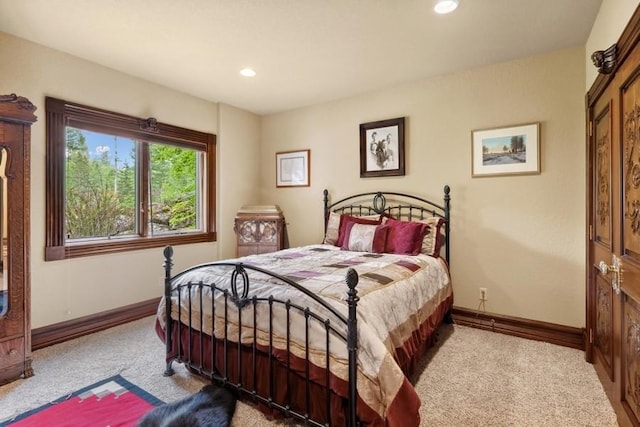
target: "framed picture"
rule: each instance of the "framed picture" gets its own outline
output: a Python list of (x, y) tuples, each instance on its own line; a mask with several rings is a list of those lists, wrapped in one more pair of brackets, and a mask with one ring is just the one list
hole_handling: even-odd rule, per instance
[(505, 127), (472, 131), (472, 177), (527, 174), (540, 174), (540, 139), (539, 135), (540, 123), (532, 123)]
[(367, 123), (360, 124), (360, 176), (364, 178), (368, 177), (401, 176), (405, 175), (404, 150), (404, 141), (405, 137), (404, 126), (405, 118), (398, 118)]
[(282, 152), (276, 153), (276, 187), (291, 187), (310, 186), (310, 150), (306, 150)]

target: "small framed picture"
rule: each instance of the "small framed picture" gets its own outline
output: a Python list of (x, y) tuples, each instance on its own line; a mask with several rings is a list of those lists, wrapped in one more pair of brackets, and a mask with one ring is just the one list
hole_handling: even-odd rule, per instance
[(539, 135), (540, 123), (525, 124), (498, 128), (476, 130), (472, 130), (472, 177), (477, 177), (513, 175), (540, 174), (540, 139)]
[(404, 148), (405, 137), (404, 124), (404, 117), (400, 118), (392, 119), (360, 124), (360, 176), (364, 178), (368, 177), (401, 176), (405, 175)]
[(282, 152), (276, 153), (276, 187), (291, 187), (310, 186), (310, 150), (306, 150)]

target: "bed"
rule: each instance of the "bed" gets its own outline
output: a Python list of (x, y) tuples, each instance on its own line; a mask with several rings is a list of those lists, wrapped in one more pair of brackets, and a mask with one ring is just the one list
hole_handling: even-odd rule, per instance
[(173, 362), (183, 363), (190, 371), (236, 391), (241, 398), (254, 403), (266, 414), (297, 419), (307, 425), (418, 426), (420, 400), (407, 377), (434, 341), (439, 325), (450, 318), (453, 296), (449, 272), (450, 238), (450, 189), (445, 185), (443, 202), (435, 202), (405, 193), (387, 192), (361, 193), (332, 202), (324, 190), (325, 237), (322, 243), (194, 266), (174, 275), (172, 269), (173, 248), (164, 249), (165, 295), (159, 306), (155, 327), (158, 335), (166, 344), (166, 375), (173, 375)]

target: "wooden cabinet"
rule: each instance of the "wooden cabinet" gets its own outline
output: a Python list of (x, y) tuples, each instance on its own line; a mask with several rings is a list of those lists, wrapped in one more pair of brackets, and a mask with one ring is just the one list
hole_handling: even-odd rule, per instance
[(37, 119), (34, 115), (35, 107), (27, 99), (13, 95), (0, 95), (0, 228), (2, 248), (2, 259), (0, 275), (0, 385), (22, 377), (33, 376), (31, 353), (30, 284), (29, 256), (30, 252), (30, 216), (29, 212), (30, 192), (30, 126)]
[(271, 252), (283, 249), (284, 245), (284, 233), (285, 229), (283, 213), (277, 205), (248, 205), (242, 207), (237, 213), (235, 220), (234, 228), (237, 238), (237, 256), (243, 256)]

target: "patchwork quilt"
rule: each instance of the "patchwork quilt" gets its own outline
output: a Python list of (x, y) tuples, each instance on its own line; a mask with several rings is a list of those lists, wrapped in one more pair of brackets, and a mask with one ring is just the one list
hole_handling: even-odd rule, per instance
[[(359, 340), (358, 355), (358, 392), (363, 401), (383, 418), (398, 391), (406, 380), (394, 357), (396, 349), (402, 347), (443, 302), (451, 298), (452, 292), (448, 269), (445, 260), (421, 254), (414, 256), (345, 251), (331, 245), (311, 245), (265, 254), (250, 256), (224, 262), (239, 262), (271, 271), (295, 281), (325, 300), (347, 318), (345, 274), (349, 268), (355, 269), (360, 277), (356, 289), (360, 299), (357, 307)], [(173, 297), (172, 318), (187, 324), (190, 310), (192, 327), (219, 338), (225, 337), (251, 345), (254, 341), (261, 345), (268, 346), (270, 327), (273, 331), (273, 345), (281, 349), (286, 348), (286, 336), (291, 335), (290, 351), (301, 358), (305, 358), (306, 346), (309, 341), (309, 359), (319, 367), (326, 366), (325, 349), (327, 334), (324, 324), (320, 322), (306, 322), (303, 312), (289, 311), (289, 323), (284, 305), (257, 304), (255, 310), (251, 304), (239, 309), (233, 304), (228, 304), (225, 313), (223, 293), (205, 288), (193, 287), (190, 296), (185, 289), (179, 299), (182, 310), (178, 314), (178, 296)], [(338, 319), (311, 298), (274, 278), (258, 272), (247, 270), (249, 281), (248, 297), (269, 298), (290, 302), (301, 307), (307, 307), (324, 319), (329, 319), (333, 325), (340, 325)], [(220, 289), (229, 289), (233, 267), (202, 265), (175, 279), (174, 285), (201, 282), (214, 285)], [(330, 357), (330, 373), (346, 381), (348, 377), (348, 356), (345, 342), (336, 334), (329, 334), (331, 352)], [(163, 324), (165, 303), (159, 304), (158, 321)], [(273, 322), (269, 321), (269, 311), (273, 311)], [(243, 284), (236, 282), (239, 290)], [(212, 292), (216, 297), (211, 301)]]

